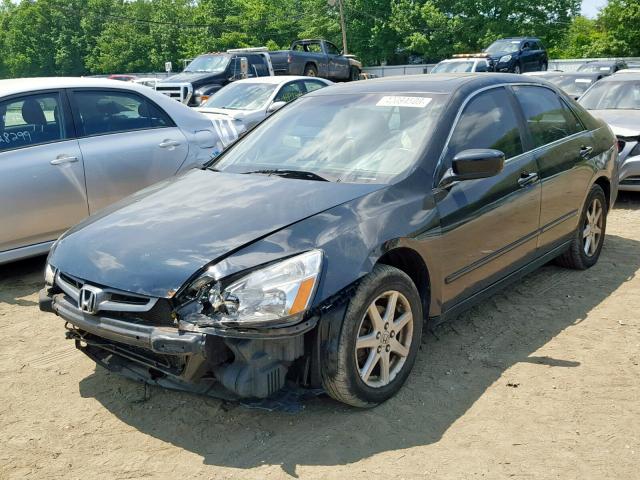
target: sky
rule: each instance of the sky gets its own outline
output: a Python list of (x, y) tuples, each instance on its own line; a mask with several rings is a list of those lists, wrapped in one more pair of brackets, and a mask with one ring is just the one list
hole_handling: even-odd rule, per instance
[(582, 0), (582, 14), (589, 18), (595, 18), (597, 14), (599, 9), (606, 5), (607, 0)]

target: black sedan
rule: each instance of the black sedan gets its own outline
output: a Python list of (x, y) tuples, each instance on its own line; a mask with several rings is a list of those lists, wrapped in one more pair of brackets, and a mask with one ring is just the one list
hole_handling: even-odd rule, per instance
[(304, 386), (323, 387), (333, 398), (360, 407), (374, 406), (393, 396), (407, 379), (419, 349), (424, 319), (435, 324), (455, 315), (505, 285), (554, 258), (565, 267), (584, 269), (596, 264), (603, 244), (607, 214), (617, 195), (616, 142), (609, 128), (551, 85), (518, 75), (459, 74), (393, 78), (331, 86), (303, 97), (265, 121), (208, 166), (148, 188), (83, 223), (62, 236), (49, 254), (40, 309), (56, 313), (67, 327), (67, 337), (99, 364), (135, 379), (164, 386), (229, 397), (265, 397), (281, 389), (287, 380)]

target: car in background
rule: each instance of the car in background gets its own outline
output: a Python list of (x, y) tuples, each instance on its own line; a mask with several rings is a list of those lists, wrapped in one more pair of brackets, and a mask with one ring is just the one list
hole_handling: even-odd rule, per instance
[(230, 84), (218, 91), (196, 110), (207, 116), (213, 123), (220, 138), (225, 146), (229, 145), (245, 132), (251, 129), (269, 115), (290, 102), (305, 94), (331, 85), (333, 82), (322, 78), (293, 76), (274, 76), (241, 80)]
[(136, 80), (138, 78), (134, 75), (122, 74), (111, 74), (113, 75), (109, 75), (108, 79), (126, 82), (132, 82)]
[[(616, 198), (616, 141), (610, 129), (549, 83), (520, 75), (442, 74), (387, 78), (332, 86), (309, 93), (261, 123), (204, 169), (197, 169), (134, 195), (115, 210), (89, 219), (64, 235), (53, 248), (46, 267), (45, 286), (39, 297), (41, 310), (57, 314), (77, 348), (104, 367), (139, 381), (222, 397), (267, 397), (282, 388), (286, 381), (324, 390), (335, 399), (359, 407), (372, 407), (392, 397), (406, 381), (420, 349), (423, 322), (428, 319), (432, 325), (452, 317), (552, 259), (569, 268), (586, 269), (596, 264), (605, 238), (607, 213)], [(576, 277), (575, 292), (586, 277)]]
[(205, 102), (212, 95), (223, 87), (230, 83), (241, 79), (273, 76), (274, 74), (270, 56), (266, 47), (231, 49), (224, 52), (217, 52), (200, 55), (190, 62), (182, 72), (159, 81), (156, 86), (157, 91), (189, 106), (198, 106)]
[(606, 77), (594, 85), (580, 98), (579, 103), (593, 115), (607, 122), (617, 137), (619, 148), (619, 190), (640, 191), (640, 73), (625, 73)]
[(455, 55), (450, 59), (446, 59), (438, 63), (430, 72), (431, 74), (440, 73), (454, 73), (477, 72), (487, 72), (492, 70), (488, 54), (461, 54)]
[(582, 72), (598, 73), (604, 76), (612, 75), (620, 70), (628, 68), (626, 62), (621, 60), (613, 60), (611, 61), (591, 61), (584, 64), (579, 67), (577, 71)]
[(545, 48), (540, 40), (534, 37), (516, 37), (512, 38), (505, 38), (497, 40), (490, 45), (484, 52), (489, 53), (495, 72), (511, 72), (516, 74), (533, 71), (545, 71), (548, 67), (548, 56)]
[(545, 71), (547, 72), (529, 72), (524, 75), (537, 77), (548, 81), (560, 88), (571, 97), (577, 100), (589, 87), (604, 77), (601, 73)]
[(142, 188), (210, 160), (215, 151), (223, 148), (211, 122), (189, 108), (151, 90), (134, 84), (96, 78), (31, 78), (0, 81), (0, 225), (0, 264), (46, 252), (60, 234), (89, 215)]
[(137, 78), (133, 80), (133, 83), (155, 89), (156, 86), (160, 79), (153, 77), (145, 77), (141, 78)]
[(299, 75), (325, 78), (334, 81), (355, 81), (360, 79), (362, 64), (352, 55), (345, 55), (331, 42), (321, 39), (306, 39), (293, 42), (289, 50), (274, 51), (269, 52), (273, 66), (276, 75)]

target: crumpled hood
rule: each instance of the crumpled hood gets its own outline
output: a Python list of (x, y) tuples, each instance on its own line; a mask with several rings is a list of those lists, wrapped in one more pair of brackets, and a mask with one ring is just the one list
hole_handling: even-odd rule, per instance
[(229, 118), (242, 120), (247, 114), (253, 111), (241, 110), (235, 110), (214, 108), (204, 107), (199, 107), (194, 109), (210, 118), (214, 118), (218, 119), (223, 118), (229, 119)]
[(237, 111), (227, 115), (226, 110), (209, 108), (197, 108), (196, 110), (205, 116), (211, 121), (218, 136), (222, 142), (224, 147), (226, 147), (238, 139), (240, 135), (246, 131), (247, 127), (243, 120), (247, 111)]
[(635, 137), (640, 136), (640, 110), (609, 109), (611, 110), (589, 110), (589, 113), (605, 122), (609, 125), (616, 136), (625, 137)]
[(362, 185), (288, 179), (273, 176), (232, 174), (202, 170), (193, 170), (184, 175), (151, 187), (88, 219), (65, 234), (50, 255), (49, 263), (64, 272), (96, 284), (150, 296), (169, 297), (202, 267), (276, 231), (335, 206), (382, 188), (378, 185)]

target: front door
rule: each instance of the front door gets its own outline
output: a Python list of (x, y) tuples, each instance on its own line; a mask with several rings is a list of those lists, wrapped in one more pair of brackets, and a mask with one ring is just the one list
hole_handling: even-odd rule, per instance
[(64, 97), (60, 92), (46, 92), (15, 97), (0, 102), (0, 224), (0, 252), (55, 240), (64, 231), (88, 215), (83, 162), (77, 140), (73, 139)]
[(72, 97), (80, 138), (79, 143), (85, 163), (87, 192), (90, 212), (94, 213), (98, 210), (145, 187), (174, 175), (186, 158), (189, 146), (184, 135), (167, 114), (146, 98), (134, 92), (119, 90), (75, 90)]
[(452, 158), (458, 153), (468, 149), (487, 148), (499, 150), (505, 153), (506, 160), (504, 170), (495, 177), (456, 183), (447, 190), (436, 191), (436, 202), (441, 221), (441, 249), (444, 282), (443, 291), (445, 310), (514, 271), (532, 259), (536, 252), (539, 223), (541, 190), (537, 175), (537, 165), (534, 155), (524, 152), (521, 125), (513, 95), (502, 86), (477, 94), (465, 107), (454, 129), (444, 155), (445, 167), (450, 166)]

